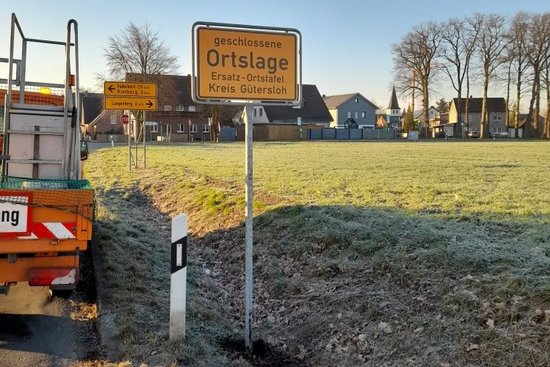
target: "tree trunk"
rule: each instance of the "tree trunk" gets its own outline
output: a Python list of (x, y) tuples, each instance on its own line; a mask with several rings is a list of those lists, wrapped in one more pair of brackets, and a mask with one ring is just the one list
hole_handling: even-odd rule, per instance
[(540, 111), (541, 113), (540, 106), (541, 85), (540, 77), (539, 73), (539, 78), (536, 82), (537, 86), (536, 98), (535, 103), (535, 109), (534, 113), (533, 126), (538, 139), (542, 137), (540, 136), (539, 135), (539, 128), (538, 130)]
[(465, 108), (465, 122), (467, 131), (469, 131), (469, 99), (470, 87), (469, 72), (467, 69), (466, 74), (466, 89)]
[(545, 133), (544, 137), (547, 139), (550, 139), (550, 59), (548, 64), (547, 62), (546, 73), (546, 79), (545, 77), (546, 83), (546, 98), (547, 96), (545, 127)]
[(422, 122), (424, 126), (424, 137), (428, 137), (429, 125), (429, 96), (428, 83), (423, 81), (422, 91), (423, 97), (422, 103), (423, 105), (423, 117)]
[(536, 64), (533, 68), (533, 77), (532, 94), (529, 107), (529, 123), (527, 124), (529, 129), (528, 134), (529, 137), (537, 137), (538, 118), (540, 111), (540, 71)]
[(506, 130), (508, 130), (508, 124), (511, 119), (510, 118), (510, 105), (509, 107), (510, 99), (511, 79), (511, 71), (512, 63), (510, 60), (508, 68), (507, 83), (507, 88), (506, 107)]
[(416, 128), (415, 127), (415, 120), (414, 116), (415, 108), (415, 101), (416, 83), (416, 70), (413, 70), (413, 76), (412, 95), (412, 107), (413, 121), (413, 125), (412, 129)]
[(514, 126), (516, 130), (515, 138), (519, 138), (519, 134), (518, 129), (519, 131), (520, 111), (521, 89), (521, 78), (522, 74), (521, 71), (521, 67), (520, 65), (518, 72), (516, 87), (516, 98), (515, 113), (515, 117)]
[(461, 110), (462, 110), (461, 92), (461, 88), (459, 86), (457, 94), (457, 102), (456, 106), (457, 110), (457, 123), (460, 130), (459, 131), (460, 136), (463, 140), (464, 138), (464, 131), (462, 119), (462, 114)]
[(482, 139), (486, 137), (488, 137), (487, 114), (487, 99), (489, 82), (489, 78), (488, 73), (486, 73), (484, 79), (483, 93), (482, 104), (482, 109), (480, 125), (480, 139)]

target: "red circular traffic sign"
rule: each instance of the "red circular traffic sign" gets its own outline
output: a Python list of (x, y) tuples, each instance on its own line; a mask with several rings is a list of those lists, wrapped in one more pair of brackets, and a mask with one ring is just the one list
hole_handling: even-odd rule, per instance
[(129, 121), (129, 116), (127, 114), (123, 114), (121, 117), (121, 120), (122, 124), (127, 124)]

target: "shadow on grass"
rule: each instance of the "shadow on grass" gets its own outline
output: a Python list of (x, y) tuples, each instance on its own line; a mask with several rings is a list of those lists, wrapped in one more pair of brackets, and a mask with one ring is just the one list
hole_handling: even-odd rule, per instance
[[(244, 228), (241, 222), (230, 228), (210, 230), (205, 236), (189, 238), (189, 278), (187, 340), (181, 348), (165, 347), (168, 333), (170, 274), (170, 219), (158, 210), (146, 194), (136, 189), (100, 191), (99, 227), (99, 254), (103, 259), (108, 297), (115, 308), (118, 340), (126, 357), (132, 360), (154, 364), (183, 361), (190, 365), (261, 366), (321, 366), (366, 364), (435, 365), (443, 363), (520, 365), (527, 360), (536, 365), (550, 361), (545, 345), (549, 338), (547, 321), (532, 318), (536, 309), (550, 307), (549, 290), (550, 245), (549, 218), (540, 218), (537, 222), (495, 221), (444, 218), (395, 210), (341, 206), (283, 206), (268, 211), (255, 218), (255, 327), (258, 340), (263, 339), (265, 353), (250, 359), (243, 358), (240, 336), (244, 311)], [(165, 211), (188, 211), (191, 234), (197, 222), (217, 228), (213, 213), (210, 219), (188, 209), (171, 207)]]
[[(493, 221), (475, 217), (444, 218), (423, 213), (408, 213), (399, 210), (342, 206), (294, 206), (277, 207), (254, 218), (255, 305), (257, 334), (272, 346), (315, 366), (380, 364), (411, 365), (415, 361), (421, 365), (484, 363), (522, 365), (529, 360), (535, 366), (550, 362), (550, 356), (544, 346), (549, 340), (550, 323), (542, 320), (541, 311), (550, 307), (548, 292), (550, 285), (550, 232), (545, 224), (549, 217), (528, 223), (513, 220)], [(201, 267), (214, 268), (213, 272), (232, 296), (226, 296), (227, 310), (234, 320), (241, 320), (243, 313), (244, 226), (211, 232), (196, 240), (203, 249)], [(479, 352), (470, 352), (472, 344)]]

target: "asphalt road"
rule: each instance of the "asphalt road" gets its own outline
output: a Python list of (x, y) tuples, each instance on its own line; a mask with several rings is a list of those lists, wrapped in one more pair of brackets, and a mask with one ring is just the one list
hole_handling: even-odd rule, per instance
[(8, 296), (0, 295), (0, 367), (21, 367), (34, 366), (38, 367), (77, 366), (86, 361), (94, 361), (98, 356), (98, 341), (93, 320), (86, 319), (85, 313), (81, 311), (82, 306), (89, 304), (86, 287), (78, 288), (70, 299), (51, 298), (47, 287), (29, 287), (25, 282), (11, 287)]
[(58, 366), (69, 365), (77, 359), (77, 355), (73, 350), (73, 339), (72, 335), (73, 323), (69, 316), (63, 300), (49, 297), (49, 292), (47, 288), (37, 287), (29, 287), (25, 284), (20, 284), (12, 287), (8, 296), (0, 296), (0, 364), (5, 367), (26, 366)]

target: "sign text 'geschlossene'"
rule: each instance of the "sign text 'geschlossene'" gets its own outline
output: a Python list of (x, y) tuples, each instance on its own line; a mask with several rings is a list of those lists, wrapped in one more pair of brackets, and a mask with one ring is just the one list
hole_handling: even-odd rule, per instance
[(209, 28), (198, 28), (197, 33), (197, 96), (202, 99), (232, 99), (274, 101), (292, 101), (297, 99), (297, 36), (292, 33), (276, 33), (256, 31)]

